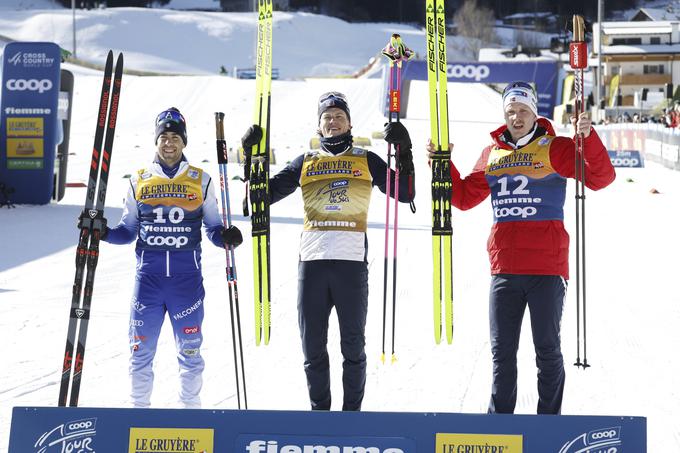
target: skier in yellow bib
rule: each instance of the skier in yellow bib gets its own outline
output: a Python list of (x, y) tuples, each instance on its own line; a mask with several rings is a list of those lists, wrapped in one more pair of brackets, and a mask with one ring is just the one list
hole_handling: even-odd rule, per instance
[[(301, 187), (305, 212), (303, 232), (301, 237), (298, 285), (298, 318), (310, 401), (312, 410), (331, 410), (329, 359), (327, 349), (328, 322), (331, 310), (335, 306), (339, 322), (343, 360), (343, 410), (360, 410), (363, 398), (366, 376), (365, 329), (368, 304), (367, 219), (372, 187), (377, 186), (385, 194), (387, 179), (387, 164), (375, 153), (353, 146), (351, 131), (351, 118), (346, 96), (337, 92), (328, 92), (320, 97), (318, 107), (318, 130), (321, 146), (319, 150), (309, 151), (299, 156), (269, 180), (271, 201), (275, 203)], [(411, 143), (407, 130), (401, 123), (389, 123), (385, 130), (385, 141), (400, 145), (400, 162), (399, 201), (409, 203), (415, 197)], [(254, 124), (241, 139), (246, 153), (261, 139), (261, 129)], [(394, 190), (394, 173), (390, 172), (392, 195)]]

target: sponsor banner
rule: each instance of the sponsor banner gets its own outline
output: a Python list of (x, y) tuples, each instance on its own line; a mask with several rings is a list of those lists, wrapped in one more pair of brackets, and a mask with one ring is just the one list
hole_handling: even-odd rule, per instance
[[(597, 125), (596, 129), (598, 134), (607, 148), (613, 164), (620, 167), (641, 168), (645, 166), (645, 161), (650, 161), (660, 163), (671, 169), (680, 170), (680, 135), (677, 128), (667, 128), (661, 124), (645, 123), (616, 123), (607, 125)], [(634, 159), (639, 159), (639, 165)], [(619, 154), (611, 154), (615, 151)]]
[(44, 432), (37, 438), (32, 450), (27, 449), (26, 452), (33, 451), (39, 453), (55, 451), (64, 452), (95, 452), (95, 437), (97, 433), (96, 428), (97, 418), (85, 418), (65, 421)]
[(622, 430), (620, 426), (607, 427), (581, 433), (569, 442), (565, 443), (558, 453), (574, 453), (591, 452), (616, 453), (625, 451), (620, 435)]
[(8, 169), (15, 170), (39, 170), (44, 168), (44, 161), (41, 159), (12, 159), (7, 161)]
[(465, 434), (443, 433), (436, 433), (436, 439), (435, 452), (450, 453), (484, 452), (493, 453), (523, 453), (523, 436), (520, 434)]
[[(537, 91), (538, 101), (538, 114), (551, 119), (556, 101), (559, 68), (557, 62), (543, 61), (534, 61), (532, 62), (447, 62), (447, 77), (449, 82), (466, 83), (505, 83), (518, 80), (524, 80), (533, 82)], [(410, 79), (415, 80), (427, 80), (427, 61), (417, 60), (411, 60), (404, 63), (402, 74), (402, 80)]]
[(8, 138), (6, 142), (7, 146), (7, 151), (8, 163), (10, 163), (13, 158), (42, 158), (44, 155), (44, 138)]
[(214, 430), (205, 428), (142, 428), (132, 427), (130, 429), (128, 453), (214, 453)]
[(644, 453), (646, 449), (646, 419), (642, 417), (591, 416), (503, 415), (437, 413), (344, 412), (236, 410), (217, 410), (49, 407), (14, 407), (12, 417), (8, 453), (96, 452), (101, 453), (221, 452), (240, 453), (499, 453), (616, 453), (629, 452)]
[(0, 180), (14, 190), (10, 198), (12, 203), (45, 204), (50, 202), (54, 185), (54, 170), (57, 142), (59, 134), (57, 117), (60, 85), (60, 49), (55, 43), (37, 42), (11, 42), (5, 47), (2, 57), (2, 75), (0, 117)]
[(44, 118), (40, 117), (7, 117), (7, 137), (34, 137), (32, 136), (40, 137), (44, 136)]
[(634, 150), (628, 150), (616, 151), (608, 150), (609, 157), (611, 162), (614, 167), (619, 167), (640, 168), (644, 167), (644, 162), (640, 151)]
[(305, 453), (309, 452), (320, 453), (336, 453), (340, 452), (363, 453), (416, 453), (415, 441), (401, 437), (382, 437), (374, 436), (370, 437), (348, 436), (343, 437), (331, 436), (299, 436), (271, 435), (249, 435), (240, 435), (236, 441), (234, 453)]

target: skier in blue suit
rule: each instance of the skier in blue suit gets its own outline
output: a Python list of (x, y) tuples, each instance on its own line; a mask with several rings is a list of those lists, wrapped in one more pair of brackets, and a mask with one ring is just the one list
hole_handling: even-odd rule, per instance
[(201, 223), (205, 228), (207, 238), (216, 246), (223, 247), (227, 244), (238, 246), (242, 241), (242, 235), (235, 226), (225, 229), (219, 212), (211, 178), (205, 171), (189, 164), (182, 151), (187, 143), (186, 122), (182, 114), (174, 107), (158, 114), (155, 125), (157, 153), (151, 165), (136, 172), (131, 179), (121, 220), (114, 228), (106, 228), (102, 240), (114, 244), (126, 244), (136, 240), (137, 273), (131, 307), (129, 335), (131, 353), (130, 374), (132, 382), (131, 398), (134, 407), (149, 407), (154, 376), (152, 367), (160, 331), (167, 311), (173, 329), (179, 363), (181, 388), (178, 399), (184, 407), (193, 408), (201, 407), (200, 394), (204, 361), (201, 355), (204, 290), (201, 269)]

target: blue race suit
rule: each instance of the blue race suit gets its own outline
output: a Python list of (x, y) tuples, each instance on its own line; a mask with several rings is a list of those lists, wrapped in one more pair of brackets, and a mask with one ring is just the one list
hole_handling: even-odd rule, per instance
[(210, 177), (204, 170), (189, 165), (184, 156), (176, 168), (167, 169), (156, 159), (150, 167), (138, 171), (131, 179), (122, 217), (118, 225), (108, 230), (103, 240), (113, 244), (126, 244), (136, 239), (137, 274), (131, 308), (129, 335), (131, 353), (130, 372), (132, 383), (131, 398), (135, 407), (149, 407), (153, 386), (153, 363), (160, 331), (167, 311), (173, 328), (180, 371), (180, 402), (186, 407), (199, 407), (204, 361), (201, 355), (204, 290), (201, 269), (201, 223), (205, 226), (207, 237), (218, 247), (224, 246), (220, 233), (223, 227)]

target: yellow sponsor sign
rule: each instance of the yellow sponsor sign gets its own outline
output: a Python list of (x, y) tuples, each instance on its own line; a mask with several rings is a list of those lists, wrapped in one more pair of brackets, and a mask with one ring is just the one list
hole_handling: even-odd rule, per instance
[(610, 82), (609, 99), (609, 106), (612, 107), (616, 106), (616, 99), (618, 94), (620, 78), (620, 75), (616, 74), (618, 75), (613, 76)]
[(7, 138), (7, 158), (24, 158), (28, 157), (35, 158), (42, 158), (44, 154), (43, 138)]
[(435, 453), (476, 453), (480, 452), (489, 453), (522, 453), (523, 449), (523, 435), (481, 434), (466, 434), (436, 433), (436, 446)]
[(213, 447), (214, 429), (185, 428), (138, 428), (130, 427), (129, 449), (127, 453), (213, 453)]
[(44, 137), (44, 119), (41, 117), (7, 117), (7, 137)]

